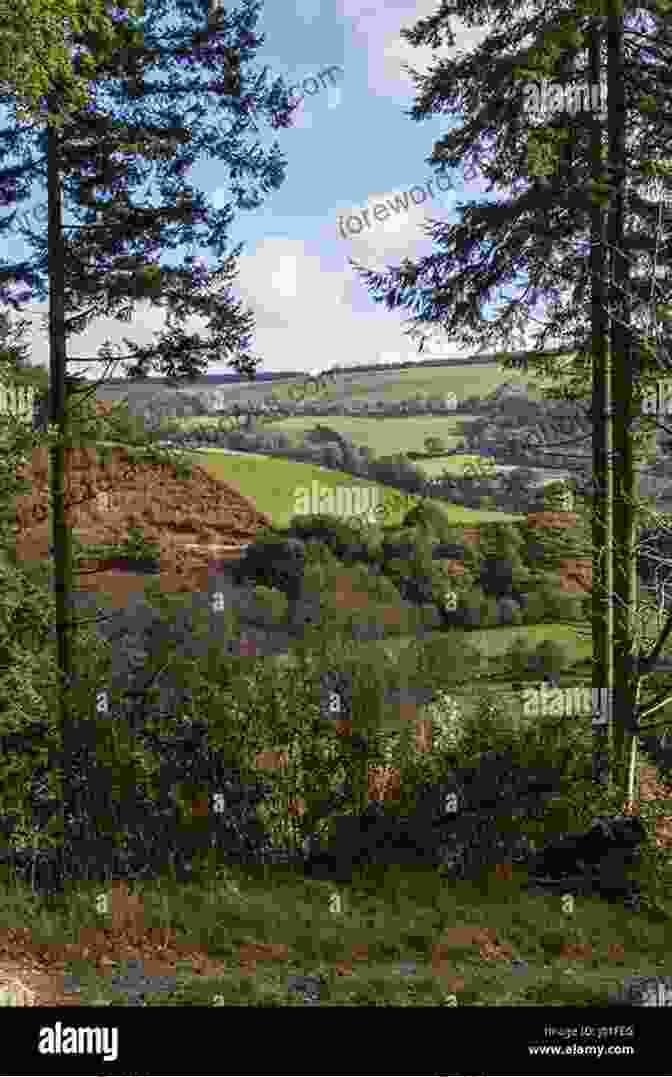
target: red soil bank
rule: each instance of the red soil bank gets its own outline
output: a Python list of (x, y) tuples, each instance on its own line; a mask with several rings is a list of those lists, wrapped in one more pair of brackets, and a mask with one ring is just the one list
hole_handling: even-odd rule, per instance
[[(167, 594), (207, 589), (208, 567), (217, 559), (235, 558), (237, 549), (254, 540), (257, 532), (272, 521), (230, 485), (214, 478), (196, 464), (190, 478), (177, 478), (172, 465), (134, 461), (124, 447), (111, 447), (107, 462), (95, 447), (69, 449), (66, 454), (66, 517), (76, 537), (85, 544), (118, 544), (126, 538), (132, 526), (141, 528), (146, 539), (160, 546), (161, 587)], [(47, 561), (51, 542), (48, 480), (50, 467), (46, 448), (35, 449), (30, 463), (18, 469), (19, 477), (30, 480), (31, 492), (16, 499), (16, 544), (18, 556), (25, 561)], [(82, 590), (119, 594), (131, 591), (143, 593), (144, 578), (121, 571), (80, 575), (75, 584)], [(80, 569), (94, 569), (100, 562), (92, 560), (78, 564)]]

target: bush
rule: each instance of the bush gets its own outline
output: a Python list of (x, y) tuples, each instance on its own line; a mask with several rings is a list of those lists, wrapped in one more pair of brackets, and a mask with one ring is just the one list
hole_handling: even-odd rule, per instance
[(403, 527), (416, 527), (436, 538), (440, 542), (450, 543), (454, 535), (454, 526), (450, 523), (444, 510), (438, 505), (428, 500), (423, 500), (408, 512), (403, 519)]
[(562, 591), (547, 593), (546, 600), (547, 616), (549, 620), (558, 621), (568, 621), (581, 620), (583, 616), (584, 605), (583, 596)]
[(129, 445), (137, 445), (144, 444), (150, 436), (150, 426), (140, 414), (131, 414), (127, 401), (115, 403), (113, 412), (109, 416), (98, 414), (95, 397), (87, 399), (76, 397), (76, 403), (73, 407), (71, 426), (72, 431), (83, 440), (103, 440), (116, 441)]
[(514, 679), (528, 673), (530, 668), (529, 666), (530, 650), (529, 645), (524, 636), (518, 635), (510, 643), (504, 655), (504, 659), (506, 667)]
[(460, 596), (457, 605), (457, 612), (458, 623), (467, 628), (476, 628), (481, 627), (483, 619), (483, 609), (484, 597), (478, 590), (474, 589), (466, 594)]
[(540, 675), (558, 673), (567, 668), (570, 664), (569, 650), (566, 644), (553, 639), (547, 639), (538, 644), (528, 659), (528, 667), (529, 671)]
[(466, 640), (463, 632), (449, 630), (438, 636), (434, 636), (428, 639), (412, 641), (408, 653), (413, 656), (417, 669), (418, 683), (429, 690), (436, 691), (457, 682), (462, 678), (472, 680), (477, 674), (481, 659), (479, 650)]
[(334, 566), (339, 564), (338, 560), (333, 553), (329, 545), (325, 541), (312, 538), (306, 541), (306, 566), (315, 564), (329, 566)]
[(533, 593), (522, 597), (524, 598), (523, 609), (523, 622), (527, 625), (539, 624), (544, 622), (549, 619), (547, 603), (546, 599), (540, 594)]
[(357, 560), (367, 560), (369, 553), (369, 546), (357, 524), (351, 524), (334, 516), (325, 515), (293, 516), (290, 525), (290, 530), (293, 535), (305, 542), (311, 539), (318, 540), (326, 545), (337, 558), (347, 563), (352, 563)]
[(382, 556), (385, 561), (401, 560), (406, 561), (413, 559), (417, 552), (418, 532), (414, 527), (397, 531), (385, 536), (382, 545)]
[(447, 559), (460, 561), (464, 561), (466, 554), (465, 545), (455, 542), (447, 542), (445, 543), (439, 543), (433, 547), (432, 555), (434, 559)]
[[(622, 807), (618, 792), (610, 793), (592, 780), (592, 733), (590, 719), (578, 721), (575, 717), (540, 716), (531, 724), (516, 729), (492, 692), (483, 689), (478, 694), (476, 715), (465, 713), (460, 716), (459, 737), (455, 758), (460, 764), (460, 775), (468, 780), (462, 789), (474, 808), (480, 801), (482, 815), (496, 819), (496, 831), (538, 841), (553, 833), (586, 827), (595, 815)], [(499, 763), (504, 785), (528, 775), (524, 783), (530, 792), (546, 789), (554, 794), (553, 800), (535, 809), (534, 798), (526, 800), (513, 794), (513, 800), (503, 798), (494, 776)], [(464, 773), (464, 764), (474, 772)]]
[(487, 559), (482, 563), (480, 577), (481, 586), (486, 595), (491, 595), (497, 598), (509, 596), (513, 589), (513, 574), (514, 566), (512, 561), (507, 559)]
[(383, 603), (397, 604), (401, 602), (401, 596), (399, 591), (392, 580), (383, 574), (372, 572), (370, 568), (366, 571), (369, 578), (369, 591), (376, 600)]
[(238, 582), (251, 578), (257, 583), (283, 591), (289, 599), (298, 599), (301, 592), (305, 563), (305, 546), (300, 540), (275, 534), (264, 534), (247, 549), (244, 556), (235, 568), (234, 576)]
[(272, 626), (282, 622), (286, 619), (288, 611), (288, 599), (280, 590), (261, 585), (257, 585), (254, 589), (253, 595), (254, 599), (254, 607), (251, 613), (250, 619), (264, 625)]
[(443, 618), (441, 613), (435, 603), (423, 603), (420, 608), (423, 627), (430, 630), (435, 630), (440, 628), (443, 623)]
[(492, 597), (485, 597), (481, 605), (481, 625), (485, 628), (491, 628), (500, 626), (497, 598)]
[(523, 620), (521, 610), (519, 605), (514, 599), (506, 598), (500, 598), (497, 604), (498, 617), (500, 625), (521, 625)]

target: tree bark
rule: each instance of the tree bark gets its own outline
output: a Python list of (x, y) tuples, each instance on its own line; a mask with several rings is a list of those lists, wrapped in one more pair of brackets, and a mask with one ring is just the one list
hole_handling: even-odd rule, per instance
[(624, 241), (626, 174), (626, 111), (623, 42), (623, 15), (615, 0), (611, 0), (608, 11), (608, 103), (609, 181), (612, 186), (608, 230), (611, 270), (610, 278), (611, 348), (613, 367), (613, 398), (616, 405), (614, 423), (614, 463), (615, 473), (613, 523), (614, 551), (614, 676), (613, 763), (617, 788), (623, 791), (624, 799), (631, 799), (629, 776), (632, 749), (636, 750), (636, 729), (637, 685), (635, 639), (636, 615), (638, 602), (636, 489), (637, 485), (633, 439), (633, 427), (635, 418), (634, 375), (631, 352), (629, 281), (629, 262), (623, 251)]
[[(592, 620), (594, 698), (601, 702), (593, 717), (593, 778), (611, 787), (612, 782), (613, 622), (613, 422), (611, 362), (609, 347), (609, 315), (608, 311), (606, 227), (607, 219), (605, 208), (595, 200), (592, 211), (591, 264), (592, 288), (592, 313), (591, 318), (593, 367), (592, 386), (594, 490), (592, 527), (593, 559)], [(592, 179), (597, 183), (603, 179), (602, 120), (596, 111), (593, 116), (591, 145)], [(600, 85), (602, 32), (597, 20), (591, 30), (589, 59), (592, 85)]]
[(66, 391), (65, 296), (65, 265), (62, 226), (62, 197), (59, 164), (59, 137), (55, 128), (50, 124), (47, 131), (48, 205), (49, 278), (50, 406), (50, 423), (57, 428), (58, 441), (50, 447), (51, 472), (50, 476), (55, 597), (57, 658), (61, 679), (59, 705), (63, 721), (67, 723), (68, 707), (68, 689), (72, 671), (71, 643), (68, 623), (71, 619), (72, 597), (71, 545), (65, 506), (65, 449), (68, 429)]

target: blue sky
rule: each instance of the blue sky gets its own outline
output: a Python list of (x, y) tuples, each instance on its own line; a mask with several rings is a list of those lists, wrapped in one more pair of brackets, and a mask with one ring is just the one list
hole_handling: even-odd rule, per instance
[[(433, 169), (424, 162), (451, 120), (443, 114), (418, 124), (403, 114), (415, 103), (414, 84), (401, 65), (407, 63), (424, 73), (447, 49), (413, 48), (400, 37), (400, 30), (437, 10), (437, 0), (388, 0), (371, 5), (356, 0), (293, 0), (292, 4), (266, 2), (256, 30), (267, 38), (252, 67), (257, 72), (269, 66), (269, 82), (283, 75), (302, 99), (291, 129), (275, 131), (260, 121), (258, 138), (264, 148), (277, 141), (287, 160), (287, 176), (281, 188), (267, 197), (258, 211), (236, 211), (229, 243), (245, 242), (233, 294), (255, 313), (256, 329), (251, 351), (264, 359), (260, 371), (304, 370), (377, 361), (406, 359), (418, 353), (404, 332), (410, 311), (390, 312), (374, 302), (347, 258), (379, 270), (432, 252), (432, 242), (423, 235), (422, 223), (430, 219), (455, 220), (454, 204), (484, 190), (481, 181), (464, 186), (459, 173), (452, 176), (454, 189), (438, 190)], [(146, 346), (165, 323), (162, 309), (138, 303), (131, 323), (99, 318), (82, 334), (68, 338), (68, 356), (91, 356), (108, 337), (124, 353), (123, 336)], [(201, 160), (188, 178), (219, 207), (230, 198), (225, 165)], [(39, 324), (47, 304), (36, 304), (22, 311), (33, 323), (33, 361), (48, 364), (47, 330)], [(438, 332), (426, 356), (467, 354)], [(24, 257), (31, 251), (18, 240), (4, 246), (3, 257)], [(485, 36), (480, 28), (457, 34), (457, 49)], [(228, 371), (226, 363), (211, 363), (209, 373)], [(88, 365), (89, 378), (102, 371), (102, 366)], [(195, 320), (186, 325), (187, 332), (204, 328)], [(83, 367), (71, 361), (69, 372), (85, 371)], [(363, 226), (363, 213), (368, 210), (370, 227)]]

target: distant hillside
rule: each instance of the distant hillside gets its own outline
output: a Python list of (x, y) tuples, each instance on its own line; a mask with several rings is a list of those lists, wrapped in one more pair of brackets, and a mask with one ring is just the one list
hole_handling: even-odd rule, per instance
[[(248, 378), (234, 373), (210, 373), (200, 377), (194, 382), (189, 384), (185, 383), (183, 387), (197, 389), (207, 386), (216, 386), (222, 384), (252, 384)], [(136, 381), (126, 378), (107, 379), (103, 384), (107, 386), (150, 386), (176, 388), (165, 378), (148, 378)], [(257, 373), (254, 382), (264, 382), (291, 379), (305, 376), (301, 371), (291, 371), (289, 372), (271, 372)], [(92, 384), (95, 379), (90, 379)]]

